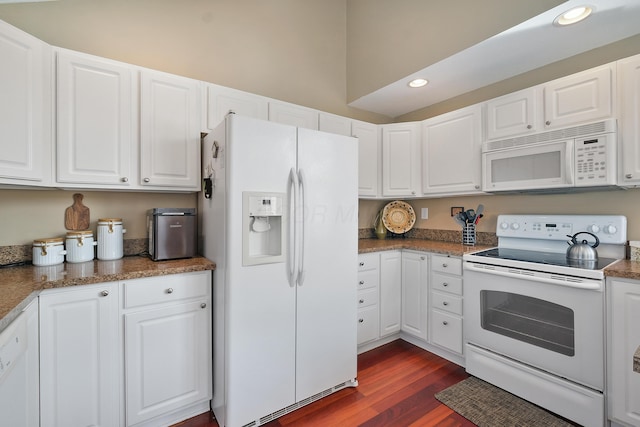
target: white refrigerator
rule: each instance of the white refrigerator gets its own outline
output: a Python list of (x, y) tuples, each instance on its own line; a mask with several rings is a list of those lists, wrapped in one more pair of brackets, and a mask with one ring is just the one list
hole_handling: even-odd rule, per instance
[(204, 188), (199, 197), (199, 228), (203, 255), (215, 262), (213, 319), (214, 325), (214, 392), (212, 407), (220, 426), (235, 427), (263, 424), (342, 388), (357, 385), (357, 290), (358, 144), (357, 139), (229, 114), (218, 127), (203, 139), (202, 151)]

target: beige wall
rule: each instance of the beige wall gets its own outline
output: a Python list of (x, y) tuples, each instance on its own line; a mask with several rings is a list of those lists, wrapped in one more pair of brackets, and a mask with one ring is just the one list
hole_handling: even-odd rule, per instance
[[(64, 237), (67, 231), (64, 224), (65, 209), (73, 204), (73, 195), (76, 191), (50, 190), (0, 190), (0, 246), (31, 244), (35, 238)], [(90, 227), (95, 234), (98, 218), (122, 218), (123, 226), (126, 230), (125, 239), (146, 238), (146, 211), (151, 208), (160, 207), (193, 208), (197, 205), (196, 194), (183, 194), (103, 192), (78, 191), (84, 195), (83, 204), (90, 209)]]
[[(460, 230), (459, 226), (454, 222), (450, 215), (450, 207), (463, 207), (467, 209), (475, 209), (481, 202), (485, 207), (484, 218), (480, 221), (477, 230), (484, 232), (496, 232), (497, 215), (502, 214), (605, 214), (626, 215), (628, 223), (628, 240), (640, 240), (640, 189), (630, 189), (572, 194), (536, 195), (488, 195), (434, 199), (406, 200), (414, 209), (419, 219), (421, 214), (421, 208), (428, 208), (429, 220), (418, 219), (414, 226), (418, 228)], [(359, 223), (361, 228), (371, 227), (376, 214), (389, 201), (360, 200)]]

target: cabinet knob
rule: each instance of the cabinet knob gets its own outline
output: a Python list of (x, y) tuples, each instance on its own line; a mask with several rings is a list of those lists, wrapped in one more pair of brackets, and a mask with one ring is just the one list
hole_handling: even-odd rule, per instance
[(479, 185), (475, 185), (474, 188), (476, 189), (480, 189), (480, 186)]
[(361, 304), (365, 303), (364, 302), (364, 299), (360, 299), (359, 302)]
[(364, 262), (360, 262), (359, 265), (361, 267), (362, 267), (366, 264)]
[(529, 124), (529, 126), (528, 124), (526, 128), (528, 129), (532, 129), (532, 125)]
[(445, 282), (443, 283), (442, 284), (443, 287), (448, 287), (448, 283)]
[(364, 321), (365, 320), (361, 318), (359, 319), (358, 320), (359, 323), (363, 323)]
[(107, 290), (103, 290), (100, 294), (102, 295), (100, 296), (105, 296), (105, 297), (109, 295), (109, 291)]
[(360, 282), (359, 280), (359, 285), (363, 285), (364, 283), (365, 282), (361, 280)]
[(634, 176), (631, 174), (627, 174), (626, 173), (625, 178), (630, 179)]
[(448, 306), (448, 302), (444, 301), (443, 304), (444, 306)]
[(168, 288), (166, 291), (166, 293), (171, 294), (174, 292), (173, 288)]
[(551, 124), (551, 122), (550, 121), (546, 121), (545, 123), (547, 126)]
[(128, 182), (128, 178), (126, 177), (122, 177), (121, 180), (121, 182), (126, 183)]
[(150, 179), (149, 178), (145, 178), (142, 180), (146, 183), (149, 183), (150, 181)]
[(447, 268), (448, 266), (448, 264), (444, 263), (442, 265), (443, 268)]
[(426, 258), (423, 256), (420, 257), (421, 260), (425, 260)]
[(414, 195), (417, 193), (415, 191), (411, 191), (411, 194)]
[(206, 308), (207, 304), (205, 303), (201, 303), (200, 307), (203, 309)]
[(443, 321), (442, 324), (446, 326), (447, 324), (448, 326), (448, 322), (447, 321)]

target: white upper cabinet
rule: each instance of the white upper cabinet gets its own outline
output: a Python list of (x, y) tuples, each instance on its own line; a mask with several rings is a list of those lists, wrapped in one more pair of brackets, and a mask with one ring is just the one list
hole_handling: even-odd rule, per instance
[(480, 104), (447, 113), (422, 122), (422, 191), (424, 195), (466, 194), (480, 192), (481, 184), (481, 146), (482, 124), (481, 117), (482, 113)]
[(398, 197), (415, 196), (419, 193), (420, 179), (420, 122), (409, 122), (384, 125), (382, 127), (382, 196)]
[(210, 130), (214, 129), (217, 125), (223, 121), (225, 116), (230, 112), (249, 117), (266, 120), (268, 119), (268, 98), (242, 91), (213, 84), (207, 84), (206, 87), (206, 128)]
[(52, 106), (51, 61), (51, 49), (49, 45), (0, 20), (0, 108), (0, 184), (33, 185), (37, 186), (50, 185), (52, 152), (51, 135)]
[(621, 162), (619, 182), (622, 185), (626, 185), (635, 186), (640, 185), (640, 54), (618, 62), (619, 82), (620, 112), (619, 135), (621, 145)]
[(609, 64), (594, 68), (543, 84), (544, 114), (544, 129), (555, 129), (611, 117), (613, 113), (613, 95), (615, 64)]
[(516, 92), (491, 100), (486, 103), (486, 125), (487, 139), (491, 140), (496, 139), (502, 139), (518, 135), (523, 135), (532, 133), (539, 131), (538, 88), (529, 88)]
[(352, 120), (348, 118), (328, 113), (319, 112), (318, 129), (321, 131), (347, 136), (352, 136)]
[(137, 139), (134, 132), (134, 124), (137, 98), (134, 97), (133, 86), (137, 72), (130, 65), (80, 53), (60, 49), (56, 52), (57, 77), (57, 158), (56, 181), (63, 186), (84, 186), (98, 184), (125, 188), (135, 183), (132, 173), (132, 154), (137, 154)]
[(143, 187), (177, 189), (198, 191), (200, 178), (200, 82), (185, 78), (149, 70), (142, 70), (140, 74), (140, 110), (140, 145), (141, 166), (140, 171), (140, 183)]
[(358, 121), (352, 121), (351, 136), (358, 138), (359, 150), (358, 167), (359, 197), (375, 197), (379, 195), (380, 147), (380, 133), (379, 126), (374, 124)]
[(315, 110), (289, 103), (278, 101), (270, 101), (268, 107), (268, 117), (269, 121), (281, 123), (309, 129), (318, 130), (319, 112)]

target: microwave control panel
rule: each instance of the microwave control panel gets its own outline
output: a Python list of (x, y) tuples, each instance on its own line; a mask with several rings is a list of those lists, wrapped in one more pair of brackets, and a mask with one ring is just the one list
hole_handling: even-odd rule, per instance
[(616, 134), (605, 134), (596, 136), (581, 138), (575, 140), (575, 186), (581, 186), (616, 185), (615, 167), (616, 157)]

